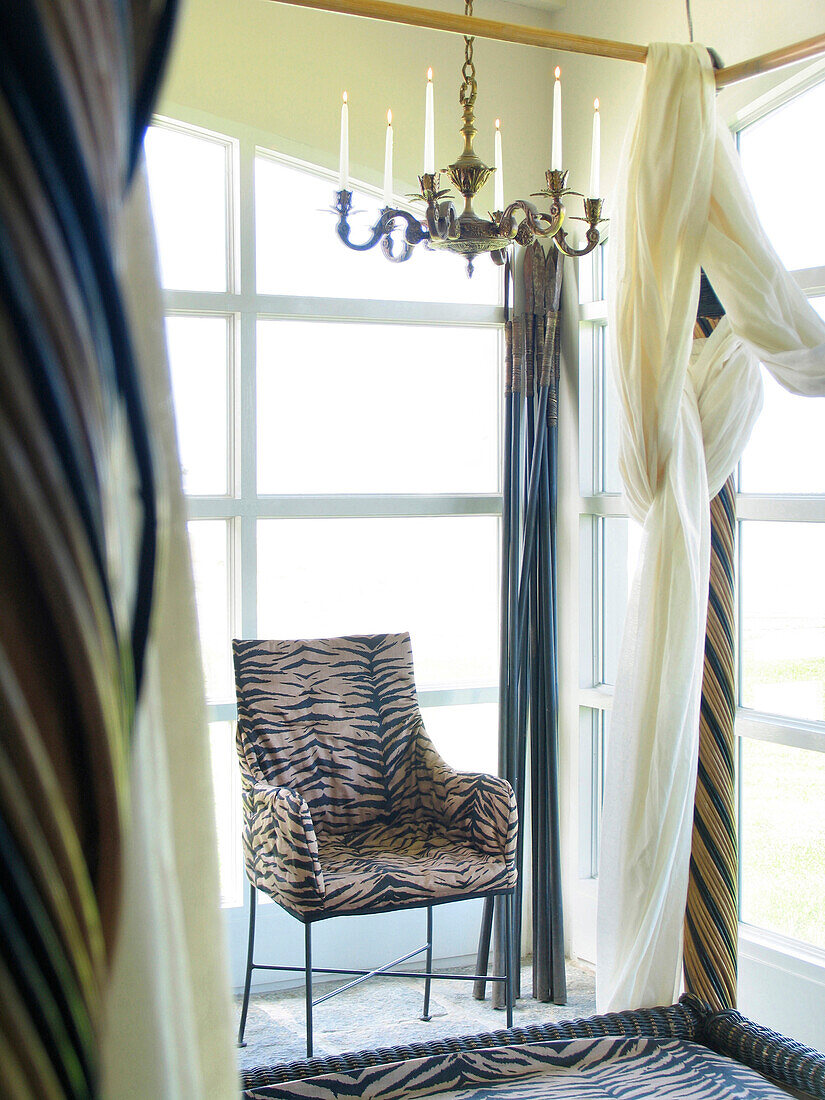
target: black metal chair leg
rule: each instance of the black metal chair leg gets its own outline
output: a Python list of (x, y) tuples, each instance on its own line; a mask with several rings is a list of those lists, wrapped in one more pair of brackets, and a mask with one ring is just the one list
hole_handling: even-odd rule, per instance
[(505, 971), (506, 1023), (509, 1030), (513, 1025), (514, 983), (514, 972), (513, 913), (514, 908), (515, 894), (513, 893), (504, 897), (505, 949)]
[(305, 992), (306, 1014), (306, 1035), (307, 1057), (313, 1057), (313, 1034), (312, 969), (311, 930), (311, 922), (306, 922), (305, 927)]
[(250, 903), (247, 960), (244, 991), (238, 1036), (238, 1047), (245, 1047), (244, 1035), (249, 1003), (253, 965), (256, 910), (256, 887), (250, 882)]
[(431, 1021), (430, 1008), (431, 980), (432, 967), (433, 945), (433, 913), (432, 906), (427, 906), (427, 944), (425, 969), (427, 976), (425, 980), (424, 1001), (424, 1006), (421, 1020), (427, 1022)]

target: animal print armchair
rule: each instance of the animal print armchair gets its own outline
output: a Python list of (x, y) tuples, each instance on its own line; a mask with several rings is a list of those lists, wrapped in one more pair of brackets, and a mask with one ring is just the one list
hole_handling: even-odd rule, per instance
[(238, 703), (237, 745), (241, 767), (244, 820), (243, 842), (247, 874), (253, 886), (265, 892), (299, 920), (309, 922), (335, 915), (385, 911), (507, 891), (515, 886), (516, 802), (510, 785), (493, 775), (460, 773), (445, 765), (427, 736), (417, 704), (409, 634), (389, 634), (303, 641), (233, 641)]

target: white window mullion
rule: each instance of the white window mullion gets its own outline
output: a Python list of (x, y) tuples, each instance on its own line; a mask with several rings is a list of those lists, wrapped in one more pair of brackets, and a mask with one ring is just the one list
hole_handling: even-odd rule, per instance
[(738, 737), (764, 741), (815, 752), (825, 752), (825, 722), (810, 722), (799, 719), (791, 719), (780, 716), (761, 713), (744, 708), (738, 708), (736, 716), (736, 733)]
[(241, 308), (239, 318), (240, 351), (239, 368), (239, 435), (240, 478), (239, 483), (241, 514), (238, 522), (239, 540), (239, 579), (240, 611), (238, 620), (241, 636), (249, 638), (257, 636), (257, 421), (256, 398), (257, 296), (255, 202), (255, 144), (246, 138), (239, 141), (239, 223)]

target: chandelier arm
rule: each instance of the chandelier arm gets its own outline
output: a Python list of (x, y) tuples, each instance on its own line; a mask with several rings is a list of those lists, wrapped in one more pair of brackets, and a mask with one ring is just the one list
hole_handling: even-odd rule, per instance
[(378, 219), (371, 229), (369, 238), (364, 243), (355, 243), (350, 238), (350, 227), (348, 219), (352, 203), (352, 192), (342, 188), (336, 194), (335, 212), (339, 214), (336, 230), (339, 237), (346, 246), (353, 250), (362, 252), (373, 248), (386, 233), (388, 228), (386, 211), (382, 211)]
[(382, 238), (386, 236), (387, 229), (382, 215), (371, 229), (369, 238), (365, 242), (357, 243), (350, 239), (350, 226), (344, 218), (340, 219), (336, 228), (339, 237), (346, 246), (352, 250), (363, 252), (370, 250), (377, 245)]
[(396, 246), (391, 235), (384, 235), (381, 240), (381, 249), (385, 258), (391, 262), (396, 263), (402, 263), (409, 259), (413, 252), (414, 246), (408, 243), (406, 239), (400, 243), (400, 247)]
[(564, 255), (570, 258), (580, 258), (589, 254), (600, 243), (601, 237), (597, 226), (590, 226), (587, 231), (586, 236), (587, 245), (580, 249), (575, 249), (567, 244), (567, 236), (564, 230), (560, 230), (553, 238), (553, 242), (557, 249)]
[[(409, 259), (412, 254), (414, 248), (417, 244), (429, 239), (429, 233), (413, 215), (406, 211), (394, 209), (387, 209), (383, 213), (388, 219), (387, 231), (381, 240), (382, 254), (392, 263), (402, 263)], [(395, 223), (402, 220), (406, 222), (406, 227), (403, 240), (399, 245), (393, 240), (392, 232), (395, 227)]]
[[(352, 192), (345, 190), (339, 190), (336, 195), (336, 203), (335, 210), (339, 216), (336, 231), (342, 242), (352, 250), (362, 252), (368, 251), (381, 242), (384, 255), (394, 262), (402, 262), (408, 258), (413, 247), (422, 241), (429, 239), (428, 232), (415, 217), (405, 210), (386, 208), (382, 211), (376, 223), (371, 227), (369, 236), (364, 242), (356, 243), (350, 239), (351, 228), (348, 219), (352, 201)], [(390, 237), (396, 222), (404, 220), (406, 225), (402, 250), (398, 254)]]
[(430, 239), (446, 241), (455, 237), (457, 218), (454, 203), (448, 200), (438, 203), (432, 202), (428, 203), (426, 214)]
[(527, 200), (517, 200), (508, 206), (503, 213), (498, 224), (504, 236), (515, 237), (517, 232), (515, 213), (520, 210), (523, 215), (522, 224), (526, 226), (534, 236), (547, 237), (554, 237), (559, 231), (564, 219), (564, 211), (560, 204), (554, 202), (549, 213), (539, 212), (536, 206)]
[[(531, 215), (526, 217), (525, 221), (536, 236), (554, 238), (560, 233), (565, 216), (564, 208), (555, 206), (548, 213), (538, 212), (535, 218)], [(542, 222), (547, 227), (542, 228)]]

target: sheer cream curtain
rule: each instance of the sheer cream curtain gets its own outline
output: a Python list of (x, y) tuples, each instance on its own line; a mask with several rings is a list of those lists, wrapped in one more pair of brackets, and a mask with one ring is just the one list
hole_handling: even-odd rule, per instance
[[(709, 503), (736, 465), (762, 403), (759, 360), (794, 394), (825, 395), (825, 328), (779, 260), (759, 224), (729, 132), (717, 117), (713, 71), (706, 48), (695, 45), (651, 45), (642, 97), (625, 143), (622, 179), (612, 231), (610, 329), (622, 424), (620, 463), (630, 513), (644, 528), (640, 561), (627, 608), (607, 757), (599, 883), (597, 1002), (600, 1011), (667, 1004), (678, 994), (698, 747), (699, 708), (708, 584), (710, 532)], [(690, 357), (702, 265), (728, 314), (694, 357)]]
[(158, 1100), (229, 1100), (239, 1094), (224, 929), (219, 899), (217, 843), (202, 674), (186, 524), (154, 241), (145, 173), (139, 169), (122, 215), (118, 243), (121, 282), (141, 370), (162, 500), (168, 505), (159, 519), (163, 551), (158, 562), (155, 601), (144, 688), (136, 716), (131, 763), (131, 819), (125, 846), (121, 929), (107, 996), (102, 1052), (102, 1096), (107, 1100)]

